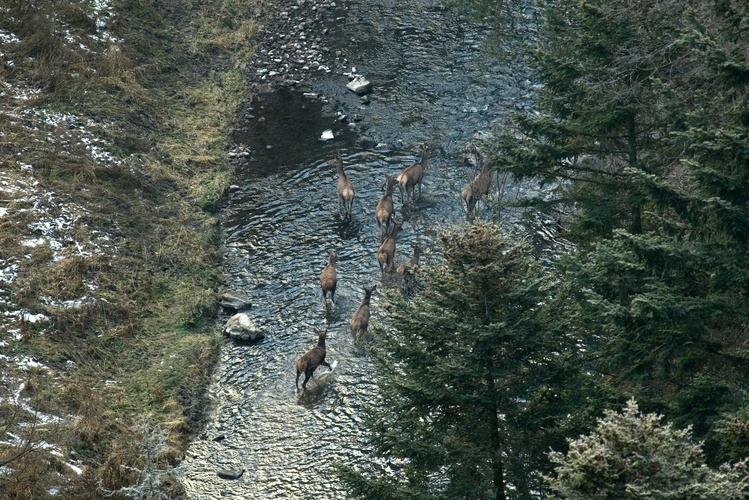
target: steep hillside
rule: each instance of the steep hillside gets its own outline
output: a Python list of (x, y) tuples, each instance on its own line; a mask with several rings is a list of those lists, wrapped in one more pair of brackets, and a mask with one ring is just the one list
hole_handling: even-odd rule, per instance
[[(216, 210), (229, 180), (225, 151), (232, 122), (249, 93), (240, 69), (251, 55), (256, 23), (249, 17), (262, 11), (237, 0), (171, 1), (9, 0), (0, 7), (0, 223), (0, 338), (3, 385), (0, 413), (5, 430), (0, 449), (4, 493), (16, 498), (95, 498), (139, 481), (136, 469), (163, 468), (179, 456), (188, 437), (197, 430), (208, 403), (203, 395), (219, 346), (214, 317), (221, 288)], [(152, 464), (144, 462), (144, 445), (151, 430), (158, 436), (163, 429), (166, 442)], [(178, 497), (180, 489), (164, 476), (163, 489)]]

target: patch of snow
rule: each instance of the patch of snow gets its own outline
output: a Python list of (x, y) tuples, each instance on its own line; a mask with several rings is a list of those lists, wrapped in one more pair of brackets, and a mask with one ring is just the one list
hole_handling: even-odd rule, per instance
[[(28, 398), (20, 397), (25, 387), (25, 382), (15, 378), (5, 376), (2, 380), (3, 384), (7, 386), (16, 385), (16, 389), (5, 402), (17, 406), (26, 412), (34, 416), (34, 422), (24, 422), (18, 423), (19, 427), (28, 427), (37, 426), (40, 424), (60, 424), (63, 420), (61, 417), (43, 413), (31, 407), (28, 402)], [(49, 368), (27, 357), (22, 357), (16, 361), (20, 361), (22, 368), (26, 370), (30, 367), (40, 367), (50, 371)], [(6, 444), (13, 444), (12, 441), (18, 442), (22, 440), (18, 436), (6, 431), (5, 434), (13, 439), (9, 442), (0, 442)], [(0, 359), (11, 360), (9, 356), (0, 355)], [(46, 443), (43, 441), (34, 446), (41, 447)]]
[(17, 277), (17, 272), (19, 267), (18, 264), (11, 264), (10, 266), (0, 269), (0, 282), (10, 283), (14, 281)]
[(15, 100), (19, 100), (23, 101), (32, 99), (37, 97), (41, 94), (41, 90), (37, 88), (29, 88), (25, 87), (15, 86), (7, 82), (4, 83), (6, 90), (2, 92), (3, 95)]
[(5, 30), (0, 29), (0, 42), (4, 45), (13, 43), (17, 43), (21, 41), (16, 35)]
[(82, 475), (83, 473), (83, 469), (69, 462), (65, 462), (65, 466), (66, 465), (78, 475)]
[[(37, 361), (33, 357), (23, 356), (18, 359), (17, 366), (23, 370), (26, 371), (33, 368), (43, 369), (49, 371), (49, 368), (45, 365)], [(23, 383), (21, 389), (23, 389)]]
[(22, 240), (18, 243), (23, 246), (30, 247), (37, 247), (42, 245), (48, 241), (43, 238), (35, 238), (31, 239), (28, 239)]
[(22, 334), (20, 329), (7, 329), (6, 332), (10, 335), (12, 340), (15, 341), (20, 341), (22, 338)]
[(59, 301), (53, 300), (51, 297), (45, 296), (41, 298), (43, 303), (56, 307), (65, 309), (80, 308), (82, 305), (95, 302), (95, 299), (91, 297), (85, 296), (75, 300), (71, 300)]
[(23, 313), (22, 316), (23, 320), (30, 323), (35, 323), (43, 321), (49, 321), (49, 318), (43, 314), (39, 313), (37, 314)]

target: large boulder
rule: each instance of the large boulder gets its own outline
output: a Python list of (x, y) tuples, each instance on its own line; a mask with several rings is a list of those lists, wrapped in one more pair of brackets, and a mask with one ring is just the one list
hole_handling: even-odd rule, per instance
[(254, 320), (245, 313), (238, 313), (231, 317), (227, 322), (224, 331), (226, 335), (235, 340), (242, 341), (253, 341), (261, 339), (265, 336), (264, 332), (258, 327)]

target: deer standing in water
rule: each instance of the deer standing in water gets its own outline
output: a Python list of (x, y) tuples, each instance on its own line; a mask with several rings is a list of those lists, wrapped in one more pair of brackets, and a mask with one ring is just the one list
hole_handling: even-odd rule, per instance
[(391, 271), (394, 263), (395, 247), (395, 242), (398, 234), (402, 228), (402, 222), (398, 222), (393, 228), (389, 236), (383, 241), (378, 250), (377, 257), (378, 263), (382, 273)]
[(325, 361), (326, 353), (326, 348), (325, 344), (326, 336), (326, 330), (317, 330), (318, 336), (318, 341), (317, 345), (304, 354), (296, 363), (296, 387), (299, 388), (298, 379), (303, 372), (305, 376), (302, 386), (306, 391), (306, 385), (308, 381), (312, 376), (316, 368), (321, 365), (330, 368), (330, 364)]
[[(464, 202), (467, 215), (470, 217), (480, 200), (489, 194), (492, 180), (492, 171), (490, 163), (485, 157), (481, 163), (481, 169), (474, 179), (468, 183), (461, 193), (461, 196)], [(473, 150), (478, 162), (480, 156), (478, 150), (474, 145)]]
[(421, 158), (420, 162), (415, 163), (403, 170), (397, 177), (401, 198), (403, 205), (410, 203), (412, 199), (415, 187), (418, 186), (419, 198), (421, 195), (421, 185), (424, 173), (429, 167), (430, 152), (426, 147), (422, 146), (421, 151)]
[(418, 266), (422, 250), (420, 246), (413, 244), (412, 243), (412, 247), (414, 251), (414, 257), (408, 261), (402, 264), (397, 268), (396, 273), (403, 277), (406, 273), (410, 272), (414, 272)]
[(339, 153), (334, 160), (330, 160), (328, 163), (336, 167), (338, 175), (337, 186), (337, 192), (339, 204), (339, 213), (343, 210), (343, 219), (350, 219), (352, 215), (354, 196), (355, 198), (355, 190), (353, 185), (346, 174), (343, 169), (343, 161)]
[(356, 338), (360, 338), (367, 333), (370, 319), (370, 301), (372, 293), (376, 289), (376, 285), (369, 287), (363, 287), (364, 291), (364, 298), (351, 320), (350, 325), (352, 335)]
[(404, 287), (406, 291), (413, 290), (415, 283), (415, 274), (418, 268), (422, 250), (420, 246), (413, 244), (412, 247), (414, 251), (414, 257), (408, 261), (402, 264), (396, 269), (396, 273), (401, 277), (404, 283)]
[(397, 183), (397, 180), (391, 176), (386, 176), (385, 187), (386, 185), (386, 193), (381, 197), (376, 206), (376, 218), (378, 226), (380, 238), (381, 240), (386, 237), (391, 223), (394, 210), (393, 201), (393, 193), (394, 187)]
[(327, 294), (330, 293), (331, 302), (334, 302), (334, 296), (337, 284), (337, 274), (335, 265), (338, 261), (338, 256), (336, 251), (331, 251), (329, 254), (328, 262), (321, 273), (320, 280), (324, 303), (327, 308)]

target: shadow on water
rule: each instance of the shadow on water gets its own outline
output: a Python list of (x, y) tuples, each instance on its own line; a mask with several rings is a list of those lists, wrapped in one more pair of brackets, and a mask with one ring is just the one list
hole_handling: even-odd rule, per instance
[[(326, 103), (323, 99), (307, 97), (301, 92), (284, 86), (273, 93), (258, 94), (250, 104), (251, 113), (253, 117), (249, 127), (244, 127), (245, 131), (234, 133), (234, 143), (243, 144), (253, 151), (250, 168), (242, 169), (240, 180), (245, 176), (253, 177), (271, 175), (280, 168), (293, 168), (307, 164), (321, 157), (325, 158), (334, 156), (336, 151), (344, 147), (351, 148), (356, 140), (355, 135), (345, 121), (338, 120), (336, 116), (324, 116), (324, 109)], [(336, 141), (322, 141), (323, 132), (331, 130)]]
[[(475, 172), (466, 168), (461, 149), (474, 134), (491, 127), (491, 120), (506, 113), (512, 103), (499, 68), (485, 66), (483, 56), (473, 47), (485, 33), (427, 2), (412, 0), (391, 5), (350, 3), (350, 18), (363, 25), (356, 41), (363, 50), (375, 47), (363, 68), (387, 85), (377, 87), (367, 107), (345, 89), (346, 77), (336, 73), (312, 82), (309, 89), (284, 89), (258, 96), (251, 104), (251, 117), (234, 137), (237, 145), (252, 150), (251, 158), (238, 162), (222, 224), (226, 288), (250, 295), (253, 306), (248, 312), (267, 335), (261, 343), (225, 345), (210, 393), (216, 405), (203, 437), (192, 443), (178, 471), (190, 498), (348, 498), (331, 467), (337, 461), (356, 466), (364, 462), (367, 452), (363, 407), (378, 398), (367, 340), (353, 341), (347, 325), (362, 300), (362, 286), (378, 285), (371, 304), (371, 325), (383, 322), (381, 290), (400, 285), (397, 276), (381, 274), (375, 257), (380, 241), (373, 213), (387, 175), (395, 175), (418, 159), (418, 143), (427, 140), (441, 146), (424, 178), (422, 194), (411, 207), (403, 208), (397, 188), (395, 195), (396, 219), (404, 221), (404, 231), (398, 236), (395, 266), (411, 258), (413, 244), (425, 249), (421, 262), (434, 261), (433, 241), (439, 229), (466, 221), (459, 192)], [(332, 373), (320, 367), (303, 391), (295, 390), (295, 361), (316, 343), (315, 328), (327, 328), (327, 361), (338, 365)], [(327, 162), (339, 151), (356, 192), (352, 220), (343, 221), (338, 212), (335, 169)], [(339, 252), (337, 301), (326, 311), (318, 280), (331, 249)], [(376, 151), (357, 147), (362, 132), (392, 146)], [(216, 475), (220, 469), (246, 470), (238, 480), (226, 481)], [(355, 131), (339, 116), (357, 113), (365, 117)], [(334, 140), (320, 140), (325, 130), (333, 130)], [(339, 43), (344, 48), (351, 38), (342, 37)]]

